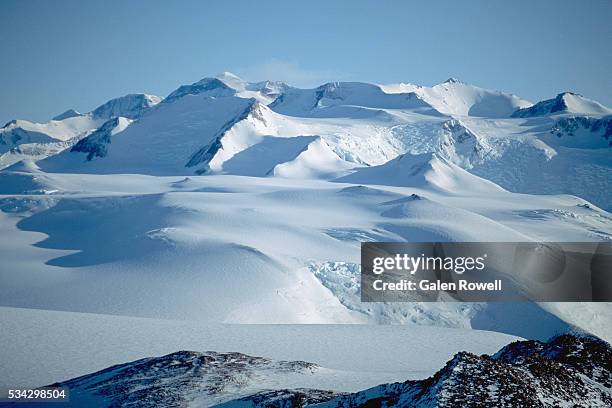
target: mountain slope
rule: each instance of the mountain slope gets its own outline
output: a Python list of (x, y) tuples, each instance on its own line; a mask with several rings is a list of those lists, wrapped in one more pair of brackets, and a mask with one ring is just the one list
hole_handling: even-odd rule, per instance
[(336, 397), (326, 402), (312, 405), (319, 407), (359, 407), (378, 406), (461, 407), (478, 407), (482, 406), (513, 407), (519, 406), (544, 407), (570, 406), (575, 407), (606, 407), (612, 404), (612, 349), (608, 343), (592, 337), (578, 337), (568, 334), (551, 339), (548, 343), (532, 342), (519, 342), (511, 344), (493, 356), (478, 356), (466, 352), (459, 353), (441, 370), (426, 380), (382, 385), (352, 395)]
[(59, 153), (66, 149), (71, 147), (81, 139), (85, 137), (109, 120), (122, 117), (134, 120), (141, 116), (161, 101), (160, 97), (143, 94), (131, 94), (108, 101), (90, 112), (82, 114), (70, 109), (55, 117), (47, 123), (37, 123), (21, 120), (14, 120), (5, 125), (0, 131), (0, 170), (22, 160), (40, 160)]
[[(38, 164), (43, 171), (106, 173), (130, 172), (156, 175), (231, 174), (233, 170), (224, 169), (224, 164), (235, 155), (253, 147), (251, 154), (272, 147), (267, 145), (256, 147), (261, 141), (274, 142), (281, 149), (290, 145), (288, 141), (274, 141), (268, 137), (321, 137), (320, 152), (315, 154), (315, 144), (306, 156), (321, 156), (320, 165), (326, 169), (299, 171), (311, 179), (337, 176), (351, 168), (382, 165), (406, 153), (415, 154), (435, 153), (438, 157), (511, 191), (523, 193), (572, 194), (585, 198), (603, 208), (610, 208), (611, 194), (606, 186), (612, 172), (607, 150), (612, 142), (609, 116), (600, 115), (611, 110), (595, 102), (570, 93), (561, 94), (554, 100), (541, 102), (529, 108), (530, 103), (513, 95), (481, 88), (452, 79), (429, 88), (410, 84), (381, 85), (353, 82), (332, 82), (313, 89), (298, 89), (274, 80), (252, 83), (226, 72), (215, 78), (205, 78), (192, 84), (179, 87), (158, 104), (159, 98), (141, 94), (114, 99), (87, 114), (66, 111), (61, 120), (39, 125), (20, 120), (7, 126), (0, 133), (0, 166), (7, 167), (21, 160), (40, 160), (52, 155), (58, 156)], [(103, 155), (87, 156), (69, 148), (117, 115), (137, 121), (109, 139)], [(270, 168), (257, 168), (257, 159), (251, 155), (252, 164), (244, 161), (248, 154), (239, 157), (251, 174), (281, 176), (285, 166), (273, 173)], [(508, 118), (514, 111), (516, 116), (546, 115), (527, 121), (519, 117)], [(567, 117), (568, 112), (580, 112)]]
[(333, 374), (333, 371), (302, 361), (276, 361), (237, 353), (193, 352), (182, 351), (156, 358), (148, 358), (111, 367), (95, 373), (52, 385), (70, 387), (71, 393), (70, 406), (86, 403), (102, 406), (131, 407), (170, 406), (269, 407), (300, 406), (350, 408), (378, 406), (395, 407), (439, 407), (444, 408), (494, 406), (499, 407), (555, 407), (559, 406), (588, 407), (607, 407), (612, 403), (612, 349), (609, 344), (595, 337), (565, 334), (553, 338), (547, 342), (521, 341), (511, 343), (492, 356), (459, 352), (441, 369), (432, 376), (423, 380), (383, 384), (353, 394), (299, 387), (299, 384), (312, 384), (317, 377)]
[(360, 169), (352, 174), (338, 179), (334, 181), (364, 184), (380, 184), (384, 185), (425, 188), (433, 188), (438, 190), (452, 193), (471, 192), (478, 192), (482, 193), (493, 192), (497, 193), (505, 191), (500, 187), (489, 181), (473, 175), (435, 153), (427, 153), (420, 155), (404, 154), (382, 165)]
[(402, 109), (413, 110), (432, 115), (440, 114), (415, 93), (405, 93), (389, 94), (384, 92), (379, 86), (371, 84), (354, 82), (331, 82), (314, 89), (288, 89), (269, 105), (272, 110), (283, 114), (296, 116), (329, 117), (341, 115), (348, 111), (339, 111), (335, 108), (342, 106), (378, 109)]
[(590, 114), (597, 115), (607, 115), (612, 114), (612, 110), (609, 109), (597, 102), (583, 97), (584, 96), (569, 92), (559, 93), (554, 99), (541, 101), (530, 107), (519, 109), (511, 115), (512, 117), (521, 118), (525, 118), (549, 115), (554, 114), (559, 114), (568, 113), (582, 115)]
[(414, 92), (440, 112), (454, 116), (468, 116), (492, 118), (503, 118), (508, 117), (518, 109), (530, 106), (532, 103), (514, 95), (486, 89), (464, 83), (454, 78), (451, 78), (430, 88), (407, 84), (387, 85), (382, 87), (388, 93), (407, 92)]
[(102, 157), (93, 157), (91, 161), (79, 150), (65, 151), (58, 155), (38, 162), (39, 167), (44, 171), (59, 172), (112, 173), (170, 174), (193, 174), (192, 170), (187, 169), (186, 165), (193, 160), (193, 155), (213, 140), (224, 123), (232, 124), (242, 115), (249, 111), (254, 101), (231, 96), (220, 98), (211, 97), (207, 92), (193, 94), (179, 88), (171, 101), (164, 100), (155, 109), (112, 137), (112, 143), (106, 144), (107, 148)]
[(69, 406), (89, 406), (148, 407), (210, 406), (236, 396), (245, 395), (251, 392), (285, 384), (290, 385), (298, 383), (300, 378), (316, 375), (321, 368), (315, 364), (299, 361), (278, 361), (236, 353), (228, 353), (179, 351), (162, 357), (144, 359), (111, 367), (102, 371), (52, 385), (68, 387), (71, 392)]
[(230, 72), (224, 72), (216, 77), (218, 79), (236, 91), (236, 95), (245, 98), (254, 98), (259, 102), (266, 105), (270, 103), (281, 94), (291, 88), (285, 83), (278, 81), (249, 82), (242, 79)]
[(94, 110), (89, 114), (96, 119), (103, 119), (107, 120), (112, 118), (123, 117), (130, 119), (135, 119), (139, 117), (156, 105), (161, 102), (161, 98), (153, 95), (141, 94), (129, 94), (122, 97), (112, 99)]
[(87, 153), (87, 157), (86, 160), (90, 161), (95, 157), (104, 157), (107, 153), (108, 144), (110, 144), (112, 136), (124, 130), (131, 122), (129, 119), (121, 117), (117, 117), (109, 120), (90, 134), (77, 142), (70, 150), (70, 152), (76, 152)]

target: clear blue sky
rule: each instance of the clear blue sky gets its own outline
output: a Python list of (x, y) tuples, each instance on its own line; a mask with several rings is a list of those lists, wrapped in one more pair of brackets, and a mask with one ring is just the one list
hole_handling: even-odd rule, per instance
[(572, 90), (612, 106), (612, 1), (384, 1), (163, 1), (57, 1), (1, 0), (0, 5), (0, 123), (16, 118), (44, 121), (68, 108), (87, 111), (107, 100), (127, 93), (144, 92), (164, 96), (179, 85), (229, 70), (256, 81), (268, 76), (302, 86), (315, 85), (331, 80), (357, 80), (383, 83), (404, 81), (430, 86), (453, 76), (477, 85), (511, 92), (532, 100), (548, 98), (561, 91)]

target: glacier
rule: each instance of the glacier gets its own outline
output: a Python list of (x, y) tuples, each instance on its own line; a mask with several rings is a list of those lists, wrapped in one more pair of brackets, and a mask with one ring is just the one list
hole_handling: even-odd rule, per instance
[[(338, 340), (338, 325), (351, 324), (358, 336), (373, 336), (382, 327), (393, 326), (392, 340), (415, 335), (415, 360), (420, 351), (431, 358), (439, 349), (442, 357), (422, 370), (430, 374), (455, 352), (466, 349), (469, 341), (432, 345), (431, 332), (448, 339), (465, 335), (479, 346), (473, 353), (491, 352), (515, 338), (542, 340), (576, 328), (612, 340), (612, 308), (608, 303), (576, 304), (536, 304), (436, 303), (368, 304), (359, 302), (359, 243), (365, 241), (599, 241), (612, 239), (611, 109), (572, 92), (536, 104), (511, 94), (481, 88), (452, 78), (431, 88), (407, 83), (386, 85), (352, 82), (333, 82), (306, 90), (273, 80), (251, 83), (228, 72), (177, 88), (165, 98), (133, 93), (110, 101), (87, 113), (68, 110), (44, 124), (15, 119), (0, 129), (0, 303), (3, 326), (17, 328), (15, 319), (40, 321), (53, 312), (89, 329), (80, 340), (101, 345), (83, 316), (90, 316), (110, 332), (116, 320), (126, 335), (145, 345), (147, 340), (130, 331), (130, 318), (141, 331), (148, 321), (158, 325), (149, 342), (182, 322), (190, 322), (177, 331), (178, 341), (166, 339), (167, 348), (148, 344), (137, 353), (109, 354), (89, 364), (61, 365), (52, 378), (39, 378), (39, 385), (81, 375), (121, 361), (185, 349), (179, 338), (190, 330), (241, 330), (237, 337), (265, 342), (272, 334), (260, 335), (253, 325), (304, 325), (300, 337)], [(282, 356), (269, 348), (245, 347), (246, 340), (230, 344), (235, 350), (222, 349), (223, 340), (211, 339), (211, 347), (197, 343), (198, 350), (250, 352), (286, 360), (301, 358), (295, 333), (285, 327), (278, 336), (296, 344)], [(378, 383), (405, 380), (407, 371), (384, 368), (387, 361), (345, 390), (356, 391)], [(32, 326), (22, 333), (9, 333), (43, 355)], [(24, 368), (13, 358), (0, 377), (25, 379)], [(302, 357), (328, 368), (331, 355), (313, 353)], [(61, 349), (61, 333), (49, 329), (45, 342)], [(354, 363), (335, 367), (353, 372), (368, 372)], [(391, 352), (395, 344), (387, 342), (383, 351)]]

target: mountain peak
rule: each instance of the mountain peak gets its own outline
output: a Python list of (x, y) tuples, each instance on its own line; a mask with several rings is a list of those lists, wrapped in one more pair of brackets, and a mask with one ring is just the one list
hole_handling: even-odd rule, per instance
[(57, 121), (59, 121), (73, 117), (76, 117), (81, 116), (81, 113), (73, 109), (68, 109), (62, 113), (52, 118), (52, 120)]
[(235, 80), (242, 81), (242, 78), (233, 73), (228, 71), (224, 71), (216, 76), (216, 78), (223, 81), (225, 79), (231, 80)]
[(541, 101), (530, 107), (517, 110), (511, 116), (523, 118), (540, 116), (544, 116), (557, 113), (570, 113), (584, 115), (588, 114), (603, 115), (612, 113), (610, 109), (593, 100), (586, 98), (579, 94), (567, 91), (557, 94), (554, 98)]
[(138, 117), (147, 110), (151, 108), (160, 102), (161, 98), (152, 95), (144, 94), (128, 94), (124, 96), (112, 99), (95, 109), (91, 113), (94, 118), (108, 119), (121, 116), (131, 119), (134, 119)]
[(442, 83), (447, 84), (453, 84), (457, 83), (462, 84), (464, 83), (460, 80), (454, 77), (451, 77)]
[(198, 81), (193, 84), (192, 85), (192, 86), (197, 85), (201, 85), (206, 86), (210, 89), (221, 88), (226, 87), (226, 84), (224, 82), (217, 78), (209, 77), (205, 77)]
[(244, 80), (238, 76), (229, 71), (225, 71), (215, 77), (215, 78), (219, 80), (229, 87), (239, 92), (244, 91), (247, 87), (249, 83)]
[(566, 96), (576, 96), (583, 97), (582, 95), (569, 91), (565, 91), (560, 93), (556, 96), (557, 100), (558, 98), (562, 98)]
[(225, 82), (217, 78), (206, 77), (190, 85), (183, 85), (178, 88), (167, 96), (164, 100), (164, 103), (169, 103), (188, 95), (192, 95), (205, 94), (212, 97), (229, 96), (233, 96), (236, 92), (236, 90), (227, 85)]

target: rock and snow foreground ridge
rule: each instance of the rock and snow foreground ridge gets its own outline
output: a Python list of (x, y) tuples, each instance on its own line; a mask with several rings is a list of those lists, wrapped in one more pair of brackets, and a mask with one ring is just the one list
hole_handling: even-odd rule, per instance
[(460, 351), (442, 368), (428, 379), (382, 384), (360, 392), (348, 393), (338, 389), (326, 390), (301, 387), (298, 384), (316, 384), (316, 378), (327, 375), (332, 371), (311, 363), (300, 361), (278, 361), (236, 353), (197, 352), (181, 351), (161, 357), (144, 359), (111, 367), (98, 372), (55, 384), (68, 387), (71, 391), (71, 405), (87, 404), (99, 406), (128, 407), (196, 407), (212, 406), (227, 407), (369, 407), (373, 406), (400, 407), (555, 407), (560, 406), (585, 407), (609, 407), (612, 403), (612, 349), (609, 343), (592, 336), (565, 334), (553, 338), (547, 342), (531, 341), (518, 341), (510, 344), (493, 355), (478, 355)]

